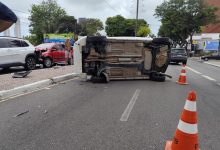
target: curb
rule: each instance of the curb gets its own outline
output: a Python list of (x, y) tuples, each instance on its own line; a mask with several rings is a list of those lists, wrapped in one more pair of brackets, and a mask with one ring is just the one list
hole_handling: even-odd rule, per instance
[(218, 65), (207, 62), (203, 62), (206, 64), (211, 65), (217, 67), (219, 67), (220, 69), (220, 66)]
[(61, 76), (55, 77), (48, 79), (36, 82), (22, 86), (14, 88), (10, 90), (6, 90), (0, 91), (0, 101), (4, 99), (18, 95), (19, 95), (31, 92), (44, 87), (54, 84), (71, 79), (72, 79), (79, 76), (80, 75), (76, 73), (72, 73), (70, 74), (63, 75)]

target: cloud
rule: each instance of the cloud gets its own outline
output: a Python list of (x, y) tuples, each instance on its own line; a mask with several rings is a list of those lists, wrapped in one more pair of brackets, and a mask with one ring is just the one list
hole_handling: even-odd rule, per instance
[[(136, 0), (82, 0), (57, 0), (57, 3), (63, 8), (67, 11), (68, 15), (74, 16), (77, 18), (85, 17), (88, 18), (98, 18), (102, 20), (104, 23), (108, 16), (109, 17), (114, 16), (119, 14), (127, 18), (135, 18), (136, 16)], [(2, 2), (12, 9), (13, 9), (16, 14), (20, 17), (21, 17), (22, 25), (22, 30), (23, 34), (27, 34), (29, 29), (27, 24), (28, 22), (27, 17), (32, 4), (38, 4), (43, 0), (2, 0)], [(151, 29), (155, 35), (156, 34), (157, 34), (160, 24), (160, 22), (154, 16), (153, 17), (156, 6), (162, 3), (164, 1), (162, 0), (139, 0), (140, 2), (139, 13), (139, 18), (145, 19), (150, 25)]]

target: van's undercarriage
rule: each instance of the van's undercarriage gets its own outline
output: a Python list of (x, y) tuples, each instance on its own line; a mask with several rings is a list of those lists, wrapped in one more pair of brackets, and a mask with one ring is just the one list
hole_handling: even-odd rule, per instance
[(145, 79), (149, 78), (155, 81), (165, 81), (165, 73), (168, 66), (170, 49), (171, 44), (169, 38), (157, 38), (150, 40), (143, 39), (133, 38), (108, 38), (101, 36), (97, 37), (87, 37), (86, 45), (82, 47), (82, 66), (83, 72), (87, 74), (92, 76), (92, 81), (105, 81), (123, 79)]

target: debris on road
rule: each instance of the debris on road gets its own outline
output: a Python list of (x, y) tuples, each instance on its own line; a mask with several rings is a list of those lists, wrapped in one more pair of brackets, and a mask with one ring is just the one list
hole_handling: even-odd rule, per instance
[(13, 73), (12, 77), (15, 78), (24, 78), (28, 76), (26, 75), (28, 75), (33, 71), (20, 71), (22, 72), (17, 72)]
[(49, 112), (46, 110), (45, 109), (44, 114), (47, 114)]
[(29, 110), (25, 111), (14, 116), (14, 117), (18, 117), (23, 115), (29, 112)]

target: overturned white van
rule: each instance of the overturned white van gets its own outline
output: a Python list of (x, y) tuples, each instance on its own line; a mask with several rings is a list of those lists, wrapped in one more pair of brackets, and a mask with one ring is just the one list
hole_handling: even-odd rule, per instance
[(169, 60), (169, 56), (171, 45), (170, 39), (166, 38), (155, 38), (153, 39), (149, 38), (127, 37), (115, 37), (95, 36), (90, 37), (85, 37), (76, 42), (75, 51), (81, 52), (81, 62), (75, 61), (75, 63), (81, 63), (82, 68), (82, 72), (92, 76), (91, 80), (95, 82), (107, 82), (111, 80), (134, 79), (149, 79), (161, 82), (165, 81), (166, 76), (171, 77), (165, 74), (168, 66)]

